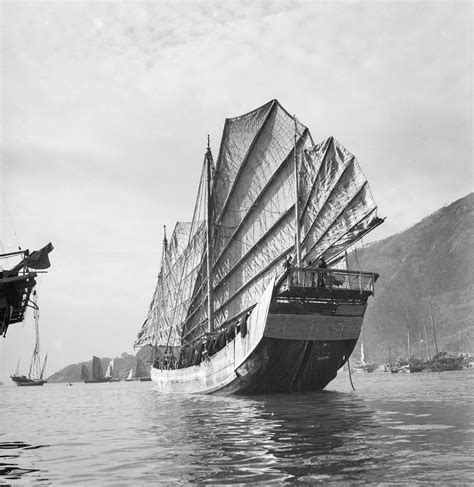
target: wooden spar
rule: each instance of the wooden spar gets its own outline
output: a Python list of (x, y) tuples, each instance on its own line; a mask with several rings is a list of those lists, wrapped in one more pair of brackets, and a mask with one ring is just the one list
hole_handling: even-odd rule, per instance
[(163, 225), (164, 233), (163, 244), (163, 248), (164, 252), (166, 252), (168, 247), (168, 243), (166, 233), (166, 225)]
[(411, 353), (410, 333), (410, 324), (409, 319), (408, 306), (406, 307), (407, 323), (407, 332), (408, 356), (408, 360), (410, 359), (412, 354)]
[(43, 380), (43, 377), (47, 361), (48, 355), (47, 353), (43, 364), (42, 370), (41, 368), (40, 380)]
[(212, 216), (211, 199), (212, 160), (212, 155), (210, 147), (210, 140), (208, 134), (208, 143), (206, 155), (207, 183), (207, 199), (207, 228), (206, 243), (207, 265), (207, 291), (208, 297), (207, 301), (208, 315), (208, 333), (212, 332), (214, 327), (213, 324), (213, 307), (212, 284), (212, 270), (211, 249), (212, 227), (211, 221)]
[(301, 253), (300, 236), (299, 213), (299, 183), (298, 164), (297, 143), (298, 139), (297, 132), (297, 122), (296, 115), (294, 115), (294, 129), (295, 127), (294, 136), (294, 163), (295, 185), (295, 236), (296, 258), (297, 267), (301, 267)]
[(426, 343), (428, 356), (428, 359), (431, 360), (431, 353), (429, 343), (428, 333), (427, 332), (426, 319), (424, 319), (424, 327)]
[(433, 318), (432, 311), (431, 301), (430, 299), (429, 305), (431, 322), (433, 330), (434, 339), (435, 345), (435, 351), (437, 355), (438, 353), (438, 348), (436, 335), (435, 326)]
[(421, 328), (419, 333), (420, 339), (420, 358), (423, 362), (423, 344), (422, 333)]

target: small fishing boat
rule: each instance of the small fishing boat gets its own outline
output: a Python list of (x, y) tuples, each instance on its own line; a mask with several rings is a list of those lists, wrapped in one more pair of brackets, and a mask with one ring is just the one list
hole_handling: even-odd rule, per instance
[(366, 355), (364, 349), (364, 340), (362, 340), (361, 343), (361, 359), (360, 363), (356, 364), (352, 367), (352, 371), (355, 372), (361, 372), (370, 373), (374, 372), (377, 368), (377, 366), (375, 363), (369, 362), (366, 359)]

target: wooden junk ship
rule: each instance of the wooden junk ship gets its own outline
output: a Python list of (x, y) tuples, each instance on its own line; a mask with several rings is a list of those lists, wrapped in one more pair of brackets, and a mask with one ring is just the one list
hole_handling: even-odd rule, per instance
[[(50, 268), (49, 254), (53, 249), (53, 245), (50, 243), (41, 249), (30, 253), (29, 250), (21, 250), (14, 252), (4, 254), (0, 254), (0, 336), (5, 337), (9, 326), (16, 323), (21, 323), (24, 319), (26, 310), (28, 306), (35, 308), (37, 306), (32, 299), (33, 291), (36, 284), (37, 270)], [(10, 269), (4, 268), (12, 258), (20, 261)]]
[(321, 390), (332, 380), (351, 354), (359, 337), (368, 299), (373, 294), (377, 273), (346, 269), (347, 249), (382, 222), (368, 184), (354, 156), (332, 137), (315, 145), (308, 128), (287, 112), (276, 99), (263, 106), (244, 115), (226, 120), (218, 157), (215, 165), (209, 145), (205, 153), (192, 222), (177, 222), (169, 242), (165, 236), (158, 280), (145, 321), (138, 334), (136, 346), (152, 345), (154, 353), (151, 377), (157, 390), (164, 392), (238, 394), (270, 393)]

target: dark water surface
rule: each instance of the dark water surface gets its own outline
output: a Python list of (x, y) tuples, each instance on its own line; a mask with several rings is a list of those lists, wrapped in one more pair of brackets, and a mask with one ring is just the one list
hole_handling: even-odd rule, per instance
[(353, 376), (357, 391), (352, 393), (347, 375), (343, 373), (322, 393), (249, 397), (187, 396), (158, 395), (150, 382), (98, 384), (48, 384), (43, 387), (27, 388), (6, 385), (0, 388), (0, 484), (27, 485), (51, 485), (232, 484), (334, 483), (350, 485), (360, 483), (466, 485), (474, 483), (474, 370), (426, 374), (359, 374)]

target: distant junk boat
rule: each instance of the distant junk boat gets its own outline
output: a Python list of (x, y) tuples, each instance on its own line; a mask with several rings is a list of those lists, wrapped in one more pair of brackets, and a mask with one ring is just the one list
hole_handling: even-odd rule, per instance
[(137, 358), (137, 362), (135, 368), (131, 368), (125, 380), (128, 381), (142, 381), (142, 382), (151, 380), (150, 373), (149, 373), (145, 364), (141, 359)]
[(92, 378), (90, 378), (89, 372), (86, 366), (83, 365), (81, 373), (81, 379), (86, 383), (102, 383), (111, 381), (111, 377), (105, 377), (100, 359), (93, 355), (92, 366)]
[(137, 358), (137, 364), (135, 370), (135, 378), (143, 382), (144, 381), (150, 381), (151, 379), (150, 374), (145, 364), (141, 359)]
[(90, 380), (90, 374), (88, 369), (86, 365), (84, 364), (83, 363), (81, 370), (81, 380), (85, 382), (89, 380)]
[(160, 273), (146, 319), (138, 334), (135, 346), (153, 345), (156, 355), (150, 374), (156, 388), (160, 392), (243, 394), (323, 390), (349, 358), (359, 337), (368, 298), (373, 295), (377, 273), (346, 270), (346, 250), (382, 222), (368, 184), (354, 156), (332, 137), (315, 145), (308, 129), (284, 109), (276, 99), (244, 115), (226, 120), (216, 166), (208, 142), (192, 222), (177, 222), (169, 243), (165, 234)]
[(106, 378), (110, 379), (110, 382), (119, 382), (121, 379), (119, 377), (115, 377), (115, 367), (114, 365), (115, 359), (111, 359), (107, 367), (107, 369), (105, 375)]

